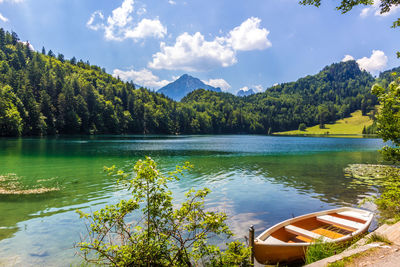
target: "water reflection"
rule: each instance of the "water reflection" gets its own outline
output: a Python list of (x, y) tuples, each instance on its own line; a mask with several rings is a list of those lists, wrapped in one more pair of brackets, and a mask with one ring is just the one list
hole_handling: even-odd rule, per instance
[(373, 193), (372, 189), (364, 185), (348, 189), (349, 179), (344, 177), (343, 170), (350, 163), (376, 163), (380, 160), (376, 151), (382, 144), (378, 139), (305, 138), (250, 136), (102, 136), (98, 137), (6, 139), (0, 139), (0, 174), (14, 173), (20, 177), (22, 182), (29, 183), (42, 179), (53, 179), (59, 183), (62, 190), (42, 195), (12, 196), (0, 195), (0, 258), (5, 257), (42, 265), (69, 265), (73, 256), (72, 244), (78, 240), (85, 227), (73, 210), (79, 208), (87, 211), (95, 210), (129, 196), (123, 188), (115, 184), (115, 179), (102, 173), (103, 166), (117, 165), (128, 169), (134, 161), (146, 155), (153, 156), (163, 171), (172, 170), (175, 165), (190, 161), (195, 165), (195, 169), (177, 182), (171, 183), (170, 187), (178, 201), (182, 200), (186, 191), (191, 188), (209, 187), (212, 191), (207, 203), (207, 208), (222, 210), (228, 213), (233, 231), (240, 237), (247, 233), (248, 226), (255, 223), (257, 232), (292, 216), (340, 205), (356, 205), (361, 196)]

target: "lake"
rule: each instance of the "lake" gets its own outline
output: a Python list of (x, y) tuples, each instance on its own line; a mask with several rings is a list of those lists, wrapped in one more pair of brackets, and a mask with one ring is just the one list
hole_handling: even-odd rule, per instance
[(60, 191), (36, 195), (0, 195), (0, 265), (65, 266), (79, 264), (80, 260), (76, 255), (73, 246), (85, 232), (85, 224), (74, 211), (79, 208), (86, 212), (97, 210), (107, 204), (113, 204), (129, 196), (123, 187), (116, 184), (116, 179), (105, 174), (102, 167), (114, 165), (120, 168), (128, 168), (137, 160), (147, 155), (152, 157), (163, 171), (171, 170), (187, 161), (195, 165), (195, 169), (170, 185), (176, 199), (182, 200), (185, 192), (192, 188), (209, 187), (212, 191), (207, 200), (207, 207), (224, 211), (230, 216), (229, 224), (239, 239), (247, 234), (248, 227), (254, 223), (257, 233), (278, 222), (302, 214), (345, 205), (356, 206), (363, 197), (373, 194), (375, 189), (360, 185), (355, 189), (349, 186), (351, 179), (344, 176), (343, 168), (354, 163), (379, 163), (381, 159), (377, 150), (384, 145), (380, 139), (306, 137), (281, 137), (246, 135), (202, 136), (100, 136), (0, 139), (0, 175), (13, 174), (22, 185), (32, 185), (38, 182), (60, 187)]

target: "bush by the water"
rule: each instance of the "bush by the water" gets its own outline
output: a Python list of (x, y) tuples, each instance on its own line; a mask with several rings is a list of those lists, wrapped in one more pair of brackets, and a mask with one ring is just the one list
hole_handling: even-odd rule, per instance
[[(76, 245), (85, 261), (102, 265), (127, 266), (250, 266), (250, 249), (244, 244), (238, 241), (227, 243), (227, 248), (224, 252), (217, 246), (209, 243), (210, 238), (218, 236), (224, 238), (232, 237), (232, 233), (226, 223), (227, 215), (222, 212), (206, 210), (204, 201), (210, 190), (206, 188), (197, 191), (191, 190), (186, 193), (186, 201), (177, 206), (173, 202), (172, 193), (168, 188), (168, 182), (178, 179), (178, 175), (192, 167), (188, 162), (182, 167), (177, 166), (176, 170), (168, 175), (164, 175), (158, 170), (155, 162), (146, 156), (146, 160), (138, 160), (133, 169), (133, 173), (116, 170), (115, 166), (105, 169), (111, 174), (118, 176), (127, 186), (132, 195), (129, 200), (122, 200), (117, 204), (108, 206), (92, 214), (88, 214), (78, 211), (80, 215), (89, 221), (87, 237)], [(134, 212), (140, 214), (139, 218), (133, 222), (126, 219)]]

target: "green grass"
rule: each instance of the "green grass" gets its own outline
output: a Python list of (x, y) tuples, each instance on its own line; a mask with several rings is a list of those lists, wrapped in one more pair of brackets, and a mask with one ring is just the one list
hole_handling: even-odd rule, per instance
[(295, 130), (291, 131), (273, 133), (279, 135), (327, 135), (325, 134), (334, 135), (361, 135), (364, 127), (368, 127), (368, 126), (372, 125), (373, 121), (367, 116), (362, 116), (361, 109), (352, 113), (351, 117), (343, 119), (337, 121), (333, 124), (325, 124), (325, 129), (320, 129), (318, 125), (306, 128), (306, 130), (304, 131)]
[(305, 256), (305, 264), (309, 264), (334, 255), (339, 253), (343, 251), (344, 249), (337, 244), (335, 243), (316, 241), (316, 242), (312, 244), (307, 248)]
[(367, 236), (366, 244), (377, 242), (380, 242), (385, 243), (389, 245), (393, 243), (386, 237), (377, 233), (374, 233), (372, 234), (368, 237)]
[(353, 238), (353, 239), (343, 243), (329, 242), (325, 242), (320, 239), (315, 240), (307, 249), (305, 253), (305, 264), (309, 264), (334, 255), (339, 254), (349, 247), (356, 243), (357, 242), (362, 238), (362, 235)]

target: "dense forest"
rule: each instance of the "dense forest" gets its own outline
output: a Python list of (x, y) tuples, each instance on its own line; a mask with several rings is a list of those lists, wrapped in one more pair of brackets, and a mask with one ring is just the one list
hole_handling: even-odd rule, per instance
[(302, 122), (308, 126), (327, 123), (347, 116), (355, 110), (362, 109), (364, 114), (375, 106), (377, 99), (370, 94), (370, 87), (375, 80), (369, 73), (360, 70), (355, 61), (342, 62), (325, 67), (319, 74), (302, 78), (295, 82), (281, 84), (268, 89), (264, 92), (245, 97), (238, 97), (228, 93), (213, 92), (200, 89), (189, 94), (179, 102), (174, 101), (164, 95), (141, 88), (136, 88), (132, 82), (124, 82), (108, 74), (100, 67), (78, 60), (74, 57), (68, 60), (61, 54), (56, 55), (52, 50), (37, 52), (31, 50), (29, 44), (20, 41), (16, 32), (9, 33), (0, 28), (0, 136), (75, 134), (148, 134), (153, 133), (168, 134), (219, 133), (256, 133), (265, 134), (277, 131), (296, 129)]

